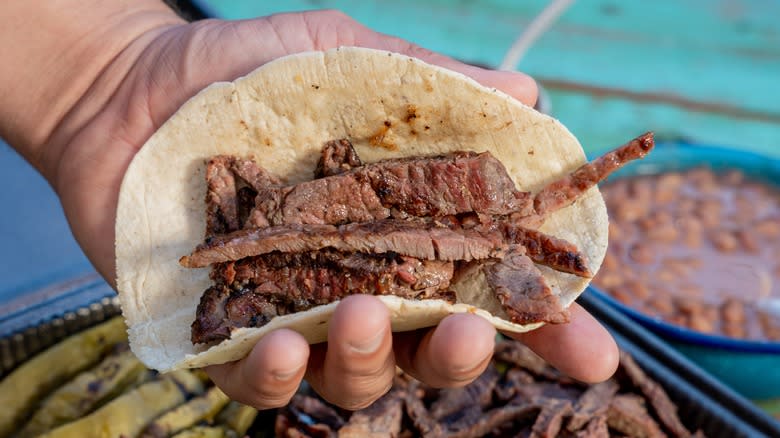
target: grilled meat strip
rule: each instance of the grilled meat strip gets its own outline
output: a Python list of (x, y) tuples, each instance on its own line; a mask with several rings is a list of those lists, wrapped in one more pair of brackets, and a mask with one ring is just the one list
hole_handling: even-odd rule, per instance
[(325, 145), (315, 173), (316, 180), (285, 187), (251, 161), (225, 156), (215, 157), (208, 163), (207, 242), (179, 261), (192, 268), (214, 265), (211, 276), (216, 284), (203, 295), (193, 327), (193, 342), (206, 342), (227, 338), (235, 327), (261, 326), (277, 315), (300, 311), (355, 293), (391, 294), (413, 299), (430, 298), (455, 299), (447, 289), (454, 273), (452, 261), (473, 261), (467, 265), (483, 270), (490, 287), (513, 322), (565, 322), (568, 318), (533, 262), (585, 277), (591, 276), (583, 255), (571, 244), (531, 228), (542, 224), (545, 215), (572, 203), (582, 193), (629, 160), (643, 156), (652, 145), (652, 135), (646, 134), (546, 187), (535, 196), (517, 190), (502, 165), (490, 155), (461, 152), (436, 157), (399, 159), (364, 165), (347, 140), (332, 141)]
[(362, 160), (358, 156), (351, 143), (345, 139), (326, 142), (322, 150), (321, 156), (314, 173), (314, 179), (341, 174), (357, 167), (363, 166)]
[(645, 157), (654, 146), (653, 134), (648, 132), (613, 150), (583, 165), (573, 172), (547, 185), (533, 197), (533, 209), (536, 215), (543, 216), (572, 204), (583, 193), (608, 177), (612, 173), (631, 161)]
[(501, 222), (466, 228), (459, 226), (459, 222), (453, 220), (445, 224), (437, 221), (386, 219), (381, 221), (340, 225), (289, 225), (270, 227), (262, 229), (246, 229), (209, 239), (191, 254), (180, 259), (180, 263), (185, 267), (196, 268), (276, 251), (285, 252), (313, 251), (326, 248), (331, 248), (342, 251), (378, 254), (392, 252), (427, 260), (466, 261), (502, 257), (509, 245), (518, 244), (526, 247), (528, 255), (536, 262), (561, 271), (585, 277), (591, 277), (586, 260), (573, 244), (537, 231)]
[(518, 191), (502, 164), (489, 153), (456, 152), (436, 157), (392, 159), (356, 167), (344, 172), (290, 186), (271, 189), (258, 194), (253, 216), (264, 216), (267, 223), (274, 225), (297, 224), (338, 224), (374, 221), (387, 218), (394, 214), (402, 216), (435, 217), (472, 212), (491, 214), (507, 214), (532, 207), (532, 201), (529, 193)]
[(280, 186), (280, 181), (262, 169), (252, 160), (223, 155), (211, 158), (207, 163), (206, 170), (207, 192), (206, 202), (207, 210), (206, 238), (235, 231), (249, 226), (253, 227), (268, 226), (267, 222), (263, 224), (264, 216), (251, 215), (258, 193), (262, 193)]
[(215, 285), (205, 292), (198, 307), (196, 320), (192, 326), (192, 340), (197, 343), (226, 339), (233, 328), (262, 326), (276, 316), (302, 311), (318, 305), (326, 304), (355, 293), (371, 293), (377, 295), (393, 295), (410, 299), (444, 299), (454, 303), (454, 294), (448, 291), (453, 272), (453, 263), (435, 260), (420, 260), (389, 253), (381, 255), (347, 254), (329, 250), (301, 253), (276, 253), (215, 265), (211, 273)]

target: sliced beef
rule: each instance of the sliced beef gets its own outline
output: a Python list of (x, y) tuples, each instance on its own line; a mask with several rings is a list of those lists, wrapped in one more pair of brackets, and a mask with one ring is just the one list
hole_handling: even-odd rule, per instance
[(507, 402), (515, 397), (521, 387), (536, 382), (533, 376), (525, 370), (520, 368), (511, 368), (506, 373), (503, 378), (495, 388), (495, 395), (500, 401)]
[(295, 224), (242, 230), (208, 239), (191, 254), (180, 259), (180, 263), (185, 267), (196, 268), (273, 252), (302, 252), (331, 248), (342, 251), (378, 254), (392, 252), (428, 260), (465, 261), (502, 257), (510, 243), (525, 246), (528, 255), (538, 263), (563, 271), (586, 277), (591, 276), (585, 257), (570, 242), (546, 235), (541, 232), (507, 224), (493, 225), (479, 225), (469, 228), (463, 228), (458, 221), (447, 221), (386, 219), (374, 222), (352, 223), (339, 226), (318, 224)]
[[(241, 229), (250, 217), (250, 213), (254, 209), (255, 199), (258, 193), (274, 189), (280, 185), (280, 181), (266, 172), (250, 159), (243, 159), (231, 156), (222, 155), (213, 157), (207, 162), (206, 171), (207, 193), (206, 201), (207, 211), (206, 237), (232, 232)], [(257, 221), (251, 223), (255, 226), (267, 226), (267, 222)]]
[(453, 275), (453, 262), (469, 262), (483, 271), (488, 284), (513, 323), (566, 322), (569, 317), (533, 262), (583, 277), (592, 277), (584, 255), (570, 243), (528, 227), (541, 223), (545, 214), (572, 203), (575, 198), (629, 160), (643, 156), (653, 145), (650, 133), (548, 185), (533, 198), (530, 193), (518, 191), (503, 165), (488, 153), (458, 152), (432, 157), (393, 159), (364, 165), (347, 139), (330, 142), (324, 147), (313, 180), (286, 187), (251, 160), (225, 156), (214, 157), (207, 164), (207, 241), (179, 263), (190, 268), (211, 266), (215, 286), (204, 292), (192, 330), (197, 343), (226, 338), (233, 328), (261, 326), (274, 317), (328, 303), (354, 293), (391, 294), (412, 299), (453, 298), (447, 288)]
[[(463, 437), (528, 437), (597, 438), (613, 436), (652, 437), (666, 436), (648, 399), (627, 376), (617, 376), (603, 383), (588, 386), (568, 379), (558, 379), (559, 374), (545, 371), (551, 366), (526, 358), (527, 347), (515, 341), (503, 340), (497, 343), (493, 362), (478, 379), (461, 389), (437, 389), (428, 387), (406, 375), (396, 375), (393, 389), (369, 408), (349, 414), (337, 409), (326, 412), (322, 402), (316, 403), (307, 398), (293, 399), (293, 409), (283, 408), (277, 418), (277, 436), (297, 437), (302, 436)], [(501, 394), (510, 380), (514, 389), (512, 399)], [(300, 408), (306, 400), (310, 405), (311, 413)], [(523, 358), (511, 361), (501, 360), (498, 356)], [(530, 369), (514, 363), (528, 363)], [(340, 421), (344, 424), (340, 428), (335, 425)], [(693, 436), (704, 436), (699, 431)]]
[(445, 428), (431, 416), (423, 401), (423, 397), (426, 393), (418, 381), (414, 381), (409, 384), (404, 402), (406, 413), (410, 419), (419, 436), (426, 437), (441, 437), (445, 436)]
[(653, 134), (648, 132), (620, 147), (601, 156), (594, 160), (583, 165), (572, 173), (561, 178), (546, 186), (534, 196), (533, 207), (535, 214), (543, 216), (572, 204), (576, 199), (586, 191), (608, 177), (611, 173), (633, 160), (643, 158), (654, 146)]
[(531, 437), (536, 438), (553, 438), (558, 436), (564, 417), (571, 414), (572, 407), (570, 400), (550, 398), (552, 399), (544, 399), (539, 402), (541, 408), (532, 428), (532, 432)]
[(610, 435), (607, 423), (607, 419), (606, 415), (600, 415), (602, 416), (593, 417), (583, 429), (577, 431), (574, 435), (578, 438), (609, 438)]
[(258, 194), (255, 209), (272, 225), (299, 224), (338, 224), (380, 220), (390, 217), (392, 208), (406, 215), (421, 217), (434, 217), (471, 212), (490, 214), (507, 214), (518, 211), (531, 211), (530, 193), (518, 191), (502, 164), (488, 153), (455, 152), (451, 154), (433, 157), (386, 160), (353, 168), (348, 171)]
[(439, 392), (438, 399), (430, 405), (430, 413), (435, 419), (447, 422), (447, 417), (459, 414), (463, 410), (469, 408), (475, 408), (480, 412), (485, 409), (491, 404), (493, 391), (497, 383), (500, 376), (494, 366), (489, 365), (486, 370), (473, 382), (465, 387), (445, 389)]
[(235, 177), (229, 164), (233, 157), (219, 156), (209, 159), (206, 168), (207, 194), (206, 203), (206, 237), (232, 232), (241, 228), (238, 219), (237, 190)]
[(619, 385), (613, 380), (608, 380), (590, 386), (577, 401), (573, 409), (573, 413), (567, 425), (568, 431), (575, 431), (584, 427), (592, 418), (603, 416), (609, 407), (610, 402), (619, 389)]
[(336, 437), (336, 432), (345, 425), (345, 421), (335, 409), (318, 398), (296, 393), (284, 410), (277, 415), (275, 426), (275, 436), (294, 438), (302, 437), (323, 438)]
[(525, 248), (525, 254), (536, 263), (550, 267), (560, 272), (565, 272), (588, 278), (593, 276), (587, 265), (587, 260), (575, 245), (565, 240), (548, 235), (540, 231), (528, 228), (512, 223), (502, 223), (500, 228), (506, 242), (519, 245)]
[(423, 259), (452, 261), (482, 259), (499, 256), (505, 245), (498, 234), (489, 233), (485, 236), (474, 230), (452, 230), (432, 222), (390, 219), (364, 223), (351, 223), (340, 226), (328, 225), (301, 225), (297, 224), (271, 227), (260, 229), (247, 229), (209, 239), (190, 255), (182, 257), (180, 262), (183, 266), (192, 268), (205, 267), (215, 263), (226, 262), (277, 251), (284, 252), (295, 252), (314, 251), (327, 248), (350, 252), (360, 252), (377, 254), (393, 252)]
[(350, 416), (349, 420), (338, 432), (338, 438), (394, 438), (400, 435), (402, 425), (403, 409), (403, 390), (393, 389), (367, 408), (356, 411)]
[(553, 294), (546, 282), (545, 278), (530, 258), (525, 255), (523, 247), (512, 245), (503, 259), (492, 261), (482, 262), (481, 267), (484, 271), (487, 284), (495, 295), (504, 310), (512, 322), (520, 324), (525, 324), (543, 321), (553, 323), (561, 323), (568, 322), (569, 316), (568, 311), (563, 308), (557, 295)]
[(364, 165), (350, 142), (345, 139), (327, 141), (322, 150), (321, 155), (314, 173), (314, 178), (321, 178), (344, 173), (352, 169)]
[(333, 251), (319, 251), (306, 253), (275, 253), (217, 265), (210, 274), (216, 284), (204, 293), (198, 307), (192, 329), (192, 341), (198, 343), (227, 339), (234, 328), (262, 326), (276, 316), (302, 311), (318, 305), (330, 303), (351, 294), (364, 293), (379, 295), (393, 295), (411, 299), (443, 299), (454, 303), (454, 295), (447, 290), (453, 271), (452, 263), (434, 260), (420, 260), (389, 253), (379, 256), (363, 254), (346, 254)]
[(660, 429), (658, 425), (652, 418), (647, 411), (642, 397), (634, 394), (620, 394), (612, 399), (607, 415), (607, 423), (610, 428), (632, 437), (641, 438), (652, 438), (666, 436)]
[(641, 392), (649, 401), (653, 409), (660, 420), (663, 426), (675, 436), (680, 437), (690, 437), (691, 433), (687, 429), (681, 422), (677, 413), (677, 407), (671, 400), (668, 395), (659, 384), (651, 379), (639, 366), (629, 354), (621, 351), (620, 356), (620, 369)]
[(534, 404), (522, 404), (518, 405), (506, 405), (497, 407), (485, 412), (469, 425), (462, 425), (456, 430), (449, 430), (446, 435), (448, 438), (467, 438), (483, 436), (489, 433), (501, 425), (522, 419), (533, 418), (539, 411), (539, 406)]

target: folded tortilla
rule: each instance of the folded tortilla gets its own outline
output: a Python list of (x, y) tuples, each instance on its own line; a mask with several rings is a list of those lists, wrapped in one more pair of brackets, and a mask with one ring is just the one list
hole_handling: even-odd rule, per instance
[[(397, 53), (346, 47), (323, 52), (308, 52), (280, 58), (237, 80), (212, 84), (184, 104), (146, 143), (132, 161), (121, 185), (116, 225), (117, 286), (132, 349), (147, 366), (162, 371), (227, 362), (244, 357), (264, 334), (281, 326), (299, 331), (312, 344), (327, 338), (327, 323), (337, 303), (275, 318), (264, 327), (237, 329), (228, 340), (212, 346), (192, 345), (189, 332), (201, 294), (210, 286), (209, 269), (186, 269), (177, 262), (203, 241), (205, 226), (205, 161), (218, 153), (254, 158), (255, 162), (289, 184), (311, 179), (324, 142), (342, 138), (349, 139), (364, 162), (402, 156), (439, 154), (459, 150), (489, 151), (504, 164), (520, 190), (533, 191), (586, 163), (585, 154), (575, 137), (559, 122), (494, 89), (486, 88), (466, 76)], [(459, 303), (452, 305), (440, 300), (409, 301), (392, 296), (380, 296), (391, 312), (393, 331), (403, 331), (434, 325), (448, 314), (468, 311), (485, 317), (499, 329), (520, 332), (534, 329), (541, 324), (523, 326), (507, 322), (495, 299), (476, 276), (455, 286)], [(570, 206), (551, 214), (540, 230), (574, 243), (586, 256), (591, 270), (596, 273), (606, 252), (608, 223), (606, 209), (598, 189), (594, 187)], [(539, 266), (552, 289), (566, 307), (585, 289), (590, 280)]]

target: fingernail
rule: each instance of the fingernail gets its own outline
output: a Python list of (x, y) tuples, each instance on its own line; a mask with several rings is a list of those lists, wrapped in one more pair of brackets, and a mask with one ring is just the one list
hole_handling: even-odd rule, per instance
[(368, 339), (357, 341), (353, 341), (348, 343), (350, 349), (355, 352), (361, 354), (370, 354), (375, 352), (379, 349), (382, 344), (386, 334), (386, 330), (381, 330), (375, 334), (375, 335)]
[(300, 372), (302, 367), (298, 367), (298, 368), (290, 370), (281, 370), (273, 371), (272, 374), (274, 378), (281, 381), (285, 381), (289, 380), (295, 376)]

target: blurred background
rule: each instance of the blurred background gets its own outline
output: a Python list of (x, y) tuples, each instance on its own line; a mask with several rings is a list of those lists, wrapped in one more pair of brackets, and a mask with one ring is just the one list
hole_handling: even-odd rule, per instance
[[(730, 147), (780, 159), (780, 23), (780, 2), (769, 0), (671, 0), (651, 2), (636, 0), (581, 0), (574, 3), (533, 43), (516, 67), (534, 77), (545, 90), (549, 112), (569, 128), (592, 156), (647, 131), (655, 131), (658, 140)], [(44, 180), (0, 140), (0, 206), (0, 238), (4, 245), (0, 258), (0, 325), (12, 330), (15, 316), (31, 305), (52, 299), (81, 301), (110, 293), (104, 283), (98, 278), (72, 238), (55, 195)], [(196, 0), (176, 3), (192, 5), (191, 14), (231, 19), (249, 18), (283, 12), (328, 8), (340, 9), (374, 30), (394, 35), (461, 60), (489, 67), (498, 67), (513, 43), (550, 2), (543, 0), (396, 0), (392, 2), (373, 0), (291, 0), (274, 2), (255, 0)], [(42, 305), (41, 313), (52, 308)]]
[[(551, 112), (579, 138), (589, 155), (613, 147), (646, 130), (654, 130), (660, 139), (736, 147), (780, 158), (780, 24), (780, 2), (769, 0), (669, 0), (656, 2), (604, 0), (577, 0), (536, 40), (516, 67), (534, 77), (548, 93)], [(550, 2), (543, 0), (398, 0), (391, 2), (372, 0), (290, 0), (269, 2), (254, 0), (195, 0), (177, 2), (195, 15), (240, 19), (290, 11), (326, 8), (338, 8), (375, 30), (402, 37), (428, 48), (468, 62), (497, 68), (512, 44)], [(0, 221), (0, 236), (4, 248), (0, 262), (0, 315), (11, 311), (10, 301), (49, 284), (93, 273), (89, 263), (72, 240), (56, 198), (46, 183), (0, 139), (0, 205), (4, 206)]]

